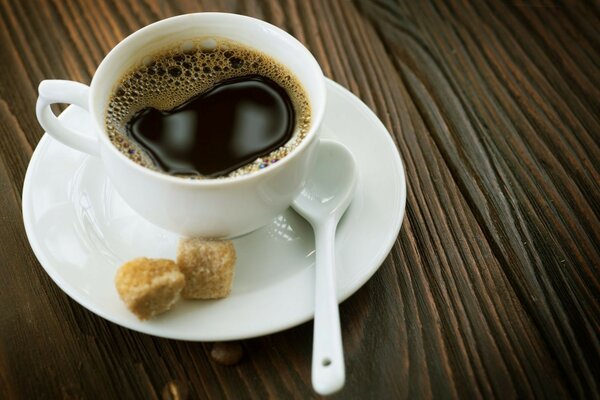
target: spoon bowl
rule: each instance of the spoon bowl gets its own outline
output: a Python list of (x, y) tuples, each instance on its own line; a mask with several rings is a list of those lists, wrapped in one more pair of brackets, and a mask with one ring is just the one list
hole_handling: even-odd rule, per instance
[(337, 218), (339, 220), (349, 205), (355, 192), (357, 179), (356, 164), (352, 155), (346, 147), (336, 142), (327, 140), (321, 140), (317, 153), (317, 158), (315, 164), (303, 191), (294, 201), (293, 208), (307, 220), (322, 220), (329, 217)]

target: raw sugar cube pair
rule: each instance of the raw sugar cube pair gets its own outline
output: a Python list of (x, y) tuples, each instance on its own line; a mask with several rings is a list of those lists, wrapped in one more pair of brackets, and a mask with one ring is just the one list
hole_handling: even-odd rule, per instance
[(215, 241), (196, 238), (185, 238), (180, 241), (176, 261), (161, 259), (137, 258), (122, 265), (117, 272), (115, 282), (118, 293), (129, 309), (141, 320), (149, 319), (170, 309), (181, 297), (185, 299), (214, 299), (223, 298), (229, 295), (233, 279), (236, 260), (236, 253), (232, 241)]

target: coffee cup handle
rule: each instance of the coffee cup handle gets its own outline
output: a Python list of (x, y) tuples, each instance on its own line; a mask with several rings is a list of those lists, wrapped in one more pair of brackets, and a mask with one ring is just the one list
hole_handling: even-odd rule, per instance
[(74, 104), (83, 108), (88, 112), (89, 86), (78, 82), (63, 80), (43, 80), (38, 87), (38, 97), (36, 105), (36, 113), (39, 123), (46, 131), (50, 135), (65, 145), (91, 155), (99, 155), (99, 144), (97, 139), (75, 131), (65, 126), (56, 116), (51, 109), (51, 105), (57, 103), (63, 103)]

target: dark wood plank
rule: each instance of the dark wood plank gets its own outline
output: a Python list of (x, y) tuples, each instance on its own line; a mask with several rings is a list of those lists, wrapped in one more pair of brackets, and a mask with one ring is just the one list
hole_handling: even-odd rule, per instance
[(310, 383), (311, 323), (274, 335), (243, 341), (245, 359), (235, 367), (220, 366), (210, 359), (211, 344), (158, 339), (121, 328), (86, 311), (60, 291), (35, 260), (23, 231), (20, 206), (22, 185), (27, 163), (42, 133), (33, 114), (38, 82), (45, 78), (73, 79), (88, 83), (102, 57), (121, 39), (146, 24), (180, 13), (206, 11), (236, 12), (265, 19), (292, 33), (314, 53), (325, 73), (365, 100), (389, 129), (405, 162), (409, 184), (406, 218), (396, 245), (378, 273), (341, 307), (348, 382), (337, 398), (600, 398), (596, 376), (600, 374), (599, 314), (600, 218), (600, 43), (598, 6), (590, 2), (402, 2), (379, 0), (331, 1), (219, 0), (193, 1), (0, 1), (0, 6), (0, 186), (0, 260), (3, 265), (0, 282), (0, 398), (314, 398)]
[[(567, 102), (563, 99), (577, 96), (577, 88), (567, 83), (570, 70), (559, 71), (550, 83), (547, 77), (557, 66), (550, 62), (539, 63), (550, 51), (527, 39), (524, 31), (517, 38), (495, 18), (501, 14), (514, 31), (525, 29), (512, 19), (512, 14), (523, 10), (510, 9), (494, 10), (480, 3), (466, 6), (431, 5), (411, 8), (412, 4), (403, 7), (384, 3), (372, 8), (370, 3), (361, 5), (373, 21), (377, 21), (384, 45), (427, 126), (427, 130), (474, 214), (501, 268), (539, 332), (561, 371), (577, 394), (584, 397), (598, 391), (593, 377), (598, 368), (597, 313), (598, 284), (597, 277), (598, 255), (598, 183), (597, 157), (598, 121), (592, 105), (587, 109), (582, 101)], [(590, 131), (581, 128), (580, 120), (595, 128)], [(420, 22), (440, 29), (420, 29)], [(585, 66), (594, 70), (596, 79), (599, 73), (592, 62)], [(541, 360), (536, 369), (542, 372), (545, 361)], [(483, 19), (482, 24), (474, 24), (478, 17)], [(535, 62), (529, 58), (531, 53), (537, 56)], [(526, 64), (534, 71), (519, 67)], [(572, 123), (567, 129), (560, 125)]]

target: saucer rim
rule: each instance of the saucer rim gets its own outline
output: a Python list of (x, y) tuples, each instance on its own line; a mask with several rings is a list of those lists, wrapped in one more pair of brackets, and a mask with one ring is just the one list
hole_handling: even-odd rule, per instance
[[(192, 341), (222, 341), (247, 339), (275, 333), (300, 325), (314, 318), (314, 310), (296, 313), (296, 317), (280, 323), (257, 326), (252, 329), (246, 329), (241, 333), (235, 333), (225, 336), (200, 335), (191, 336), (174, 332), (153, 331), (153, 325), (147, 323), (132, 325), (130, 321), (121, 319), (105, 311), (76, 291), (68, 281), (61, 276), (56, 268), (51, 267), (52, 263), (46, 257), (34, 233), (33, 220), (28, 213), (32, 202), (31, 191), (32, 170), (39, 162), (41, 152), (52, 138), (45, 132), (34, 150), (26, 171), (22, 194), (22, 212), (26, 234), (31, 247), (38, 261), (44, 270), (63, 292), (91, 312), (113, 323), (131, 330), (150, 335), (170, 339)], [(368, 268), (353, 281), (347, 282), (343, 292), (337, 291), (338, 304), (344, 301), (359, 290), (379, 269), (395, 244), (404, 219), (406, 203), (407, 186), (404, 165), (397, 148), (389, 131), (371, 109), (359, 98), (347, 89), (333, 80), (326, 78), (326, 90), (337, 90), (342, 97), (349, 97), (354, 106), (362, 109), (361, 115), (367, 117), (380, 129), (387, 133), (384, 140), (394, 149), (393, 153), (394, 175), (398, 176), (401, 190), (399, 196), (393, 199), (399, 201), (398, 213), (393, 223), (393, 227), (386, 239), (386, 245), (381, 247), (378, 253), (373, 254)], [(58, 118), (64, 117), (66, 111), (74, 107), (69, 105)]]

